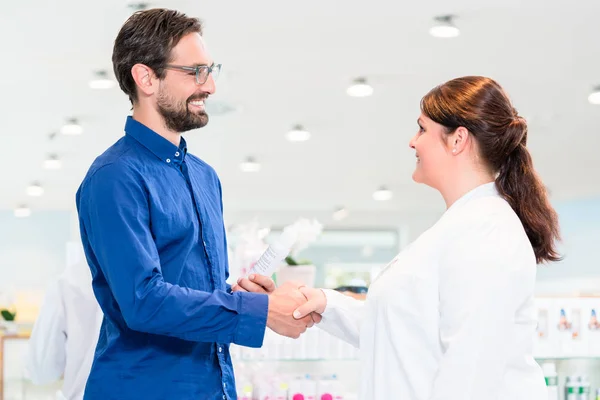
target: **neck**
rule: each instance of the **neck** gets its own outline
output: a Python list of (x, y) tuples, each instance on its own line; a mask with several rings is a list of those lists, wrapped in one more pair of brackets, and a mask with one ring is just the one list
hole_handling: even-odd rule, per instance
[(457, 178), (448, 182), (440, 191), (445, 202), (447, 208), (451, 207), (456, 201), (469, 192), (477, 187), (487, 183), (494, 182), (495, 178), (491, 174), (486, 171), (474, 170), (471, 169), (466, 172), (458, 173)]
[(151, 107), (144, 107), (139, 104), (133, 106), (133, 118), (137, 121), (143, 124), (176, 146), (179, 147), (181, 138), (180, 133), (168, 129), (165, 125), (164, 120), (160, 114)]

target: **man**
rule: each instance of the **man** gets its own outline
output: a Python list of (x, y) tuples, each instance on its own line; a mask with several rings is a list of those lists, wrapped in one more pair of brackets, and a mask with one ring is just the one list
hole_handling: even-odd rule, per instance
[(63, 378), (63, 386), (56, 399), (71, 400), (79, 400), (83, 398), (86, 382), (92, 363), (102, 320), (102, 313), (92, 291), (90, 270), (82, 259), (69, 265), (59, 277), (48, 289), (30, 338), (25, 370), (25, 376), (37, 385), (47, 384)]
[(232, 292), (226, 281), (228, 277), (227, 252), (220, 181), (211, 167), (188, 152), (182, 132), (202, 127), (209, 123), (204, 103), (215, 91), (215, 81), (221, 65), (214, 63), (206, 49), (199, 20), (171, 10), (154, 9), (136, 13), (127, 20), (116, 38), (113, 53), (113, 66), (119, 85), (132, 102), (134, 114), (126, 119), (124, 136), (95, 160), (78, 190), (77, 201), (82, 239), (92, 274), (95, 294), (105, 315), (94, 360), (85, 391), (85, 400), (157, 399), (236, 399), (236, 391), (229, 349), (229, 343), (253, 347), (261, 347), (266, 326), (283, 335), (297, 337), (312, 323), (312, 319), (295, 320), (291, 315), (295, 308), (306, 301), (295, 285), (284, 285), (269, 293)]

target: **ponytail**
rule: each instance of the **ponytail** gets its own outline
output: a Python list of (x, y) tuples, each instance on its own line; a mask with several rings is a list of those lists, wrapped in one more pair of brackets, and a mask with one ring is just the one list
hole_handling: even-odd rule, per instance
[(490, 173), (496, 174), (496, 187), (501, 196), (508, 202), (520, 219), (534, 251), (537, 263), (556, 261), (561, 259), (556, 248), (556, 242), (559, 238), (558, 216), (550, 204), (545, 187), (534, 170), (531, 156), (526, 146), (528, 132), (527, 121), (518, 115), (506, 93), (497, 82), (487, 77), (475, 76), (467, 76), (454, 79), (434, 88), (421, 99), (421, 109), (424, 114), (437, 123), (445, 127), (448, 134), (452, 133), (459, 127), (465, 127), (476, 141), (480, 156)]
[(522, 222), (535, 254), (537, 263), (556, 261), (562, 260), (556, 248), (556, 240), (560, 238), (557, 213), (550, 204), (545, 187), (534, 170), (531, 156), (524, 144), (519, 143), (515, 149), (509, 154), (500, 168), (496, 183), (496, 187), (501, 195), (511, 206)]

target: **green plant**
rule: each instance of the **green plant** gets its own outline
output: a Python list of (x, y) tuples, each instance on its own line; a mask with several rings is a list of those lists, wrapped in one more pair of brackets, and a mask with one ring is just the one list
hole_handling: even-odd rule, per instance
[(313, 264), (308, 260), (297, 260), (293, 257), (290, 255), (289, 255), (285, 258), (285, 262), (290, 266), (308, 265)]
[(16, 311), (14, 312), (12, 312), (6, 309), (2, 309), (0, 312), (0, 313), (4, 319), (4, 320), (9, 321), (14, 321), (14, 320), (16, 316)]

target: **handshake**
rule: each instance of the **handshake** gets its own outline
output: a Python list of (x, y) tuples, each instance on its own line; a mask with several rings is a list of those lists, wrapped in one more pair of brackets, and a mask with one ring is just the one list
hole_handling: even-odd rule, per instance
[(321, 289), (309, 288), (300, 283), (289, 281), (277, 288), (273, 280), (265, 276), (254, 274), (246, 278), (239, 279), (237, 284), (231, 287), (233, 292), (241, 291), (268, 294), (269, 298), (267, 326), (276, 333), (293, 338), (298, 338), (308, 328), (321, 321), (321, 314), (325, 309), (327, 301), (325, 295)]

